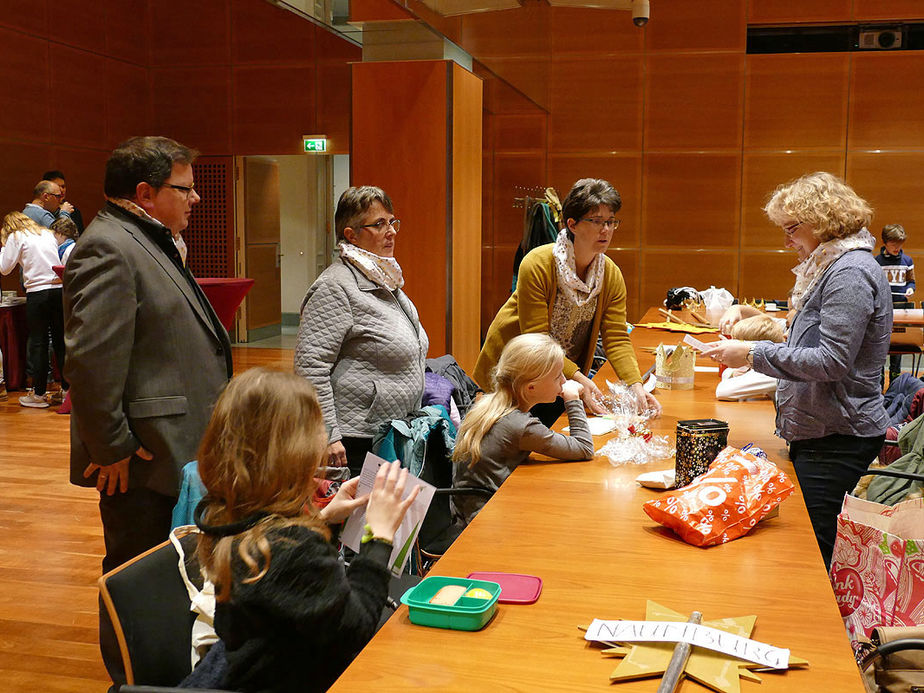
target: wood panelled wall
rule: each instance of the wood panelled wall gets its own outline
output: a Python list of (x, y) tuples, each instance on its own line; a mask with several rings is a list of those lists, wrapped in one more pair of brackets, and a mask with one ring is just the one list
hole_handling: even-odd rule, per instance
[(350, 61), (361, 60), (361, 49), (326, 30), (262, 0), (151, 0), (151, 87), (154, 129), (195, 146), (206, 154), (300, 154), (302, 134), (327, 134), (331, 153), (350, 152)]
[[(515, 186), (552, 185), (564, 196), (577, 178), (591, 176), (609, 179), (623, 195), (622, 223), (609, 253), (622, 269), (629, 289), (629, 316), (634, 320), (672, 286), (724, 286), (740, 297), (785, 297), (792, 284), (793, 255), (782, 250), (781, 233), (767, 221), (761, 209), (773, 187), (805, 172), (824, 169), (845, 177), (877, 209), (872, 230), (876, 236), (885, 223), (901, 222), (910, 236), (905, 249), (913, 256), (924, 254), (924, 207), (920, 206), (919, 173), (924, 160), (924, 53), (911, 51), (768, 55), (745, 55), (747, 25), (924, 19), (924, 3), (902, 0), (705, 0), (687, 3), (652, 1), (652, 19), (644, 31), (632, 26), (628, 13), (529, 6), (532, 16), (518, 15), (522, 10), (494, 13), (489, 31), (484, 29), (485, 17), (453, 25), (457, 40), (485, 65), (483, 276), (482, 332), (509, 293), (513, 256), (522, 233), (523, 211), (512, 207)], [(542, 109), (490, 76), (500, 74), (527, 95), (543, 95)], [(533, 71), (540, 51), (546, 52), (545, 62)], [(541, 33), (528, 35), (527, 26)]]
[(0, 87), (4, 101), (0, 114), (0, 214), (20, 209), (32, 199), (31, 190), (46, 169), (62, 169), (68, 177), (68, 197), (79, 206), (87, 222), (101, 206), (104, 163), (115, 142), (131, 134), (149, 131), (150, 107), (148, 88), (148, 1), (105, 0), (87, 4), (78, 0), (5, 0), (0, 3)]
[[(354, 108), (352, 137), (356, 146), (350, 164), (354, 185), (378, 185), (387, 191), (402, 222), (395, 249), (407, 282), (404, 288), (414, 302), (429, 339), (431, 357), (451, 352), (465, 369), (472, 370), (480, 348), (478, 329), (481, 301), (477, 283), (480, 276), (478, 239), (480, 234), (482, 80), (451, 61), (441, 60), (371, 62), (353, 65)], [(376, 108), (365, 107), (357, 100), (364, 95)]]
[(104, 163), (111, 149), (127, 136), (156, 133), (170, 136), (209, 155), (299, 153), (304, 134), (327, 134), (333, 153), (349, 153), (351, 93), (349, 61), (360, 60), (362, 50), (333, 34), (263, 0), (99, 0), (90, 3), (77, 0), (0, 0), (0, 90), (5, 96), (0, 121), (0, 213), (20, 208), (31, 199), (31, 190), (45, 170), (58, 167), (68, 176), (68, 197), (80, 207), (87, 223), (101, 206)]

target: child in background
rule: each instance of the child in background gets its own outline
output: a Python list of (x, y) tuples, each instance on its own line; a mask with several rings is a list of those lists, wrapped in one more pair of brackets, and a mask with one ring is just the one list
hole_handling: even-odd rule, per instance
[[(580, 396), (583, 388), (580, 384), (563, 376), (564, 355), (561, 346), (547, 334), (527, 333), (511, 339), (504, 348), (493, 373), (494, 391), (481, 397), (465, 417), (458, 432), (454, 454), (453, 488), (485, 487), (495, 492), (518, 465), (534, 452), (567, 461), (592, 459), (594, 452), (593, 442)], [(559, 395), (563, 398), (570, 425), (570, 436), (553, 432), (528, 412), (536, 404), (554, 402)], [(452, 496), (453, 513), (469, 522), (487, 501), (481, 496)]]
[[(907, 237), (904, 228), (899, 224), (890, 224), (883, 227), (881, 234), (883, 245), (875, 259), (882, 267), (891, 290), (893, 303), (897, 302), (902, 303), (909, 302), (915, 290), (914, 265), (911, 257), (903, 253), (902, 247)], [(890, 358), (889, 372), (890, 376), (890, 382), (901, 373), (901, 354), (892, 354)]]
[[(729, 368), (723, 371), (720, 381), (716, 389), (716, 399), (736, 401), (775, 395), (777, 379), (752, 370), (748, 365), (741, 368)], [(763, 315), (755, 315), (736, 322), (731, 329), (731, 339), (750, 341), (769, 341), (778, 343), (784, 341), (784, 328), (785, 320)]]
[[(208, 493), (195, 513), (201, 531), (198, 552), (206, 576), (215, 584), (217, 605), (213, 624), (225, 648), (220, 662), (214, 657), (204, 659), (218, 673), (210, 683), (223, 689), (257, 691), (326, 691), (373, 634), (387, 598), (390, 574), (387, 568), (395, 532), (420, 489), (416, 488), (402, 501), (408, 474), (397, 463), (381, 465), (370, 496), (355, 498), (358, 477), (343, 484), (334, 499), (319, 512), (307, 503), (314, 490), (316, 470), (326, 453), (327, 438), (316, 390), (306, 379), (290, 374), (254, 368), (234, 378), (219, 398), (199, 449), (198, 469)], [(329, 538), (328, 524), (340, 522), (368, 501), (366, 532), (361, 549), (346, 570)]]
[(53, 232), (58, 245), (58, 256), (61, 264), (65, 265), (76, 241), (78, 234), (78, 230), (76, 224), (69, 217), (62, 215), (53, 222), (50, 227)]
[(912, 258), (902, 252), (902, 247), (907, 237), (904, 228), (899, 224), (890, 224), (883, 227), (881, 235), (884, 244), (876, 258), (877, 262), (882, 266), (891, 289), (893, 301), (903, 302), (908, 301), (915, 291), (914, 266)]

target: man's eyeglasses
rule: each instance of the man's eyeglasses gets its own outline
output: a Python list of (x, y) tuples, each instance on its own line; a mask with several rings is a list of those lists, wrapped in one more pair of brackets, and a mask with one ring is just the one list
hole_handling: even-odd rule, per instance
[(400, 228), (401, 222), (399, 219), (387, 220), (381, 219), (374, 223), (363, 225), (359, 228), (372, 228), (379, 232), (384, 231), (386, 227), (390, 226), (397, 233)]
[(622, 220), (618, 219), (609, 219), (607, 220), (591, 218), (584, 218), (578, 221), (590, 223), (595, 226), (598, 231), (606, 227), (611, 227), (615, 231), (619, 226)]
[(55, 197), (60, 200), (64, 198), (64, 193), (55, 193), (49, 192), (45, 194), (47, 194)]
[(795, 222), (788, 225), (782, 226), (783, 230), (787, 236), (791, 236), (797, 229), (806, 222)]
[(164, 187), (166, 187), (177, 190), (184, 193), (188, 199), (195, 191), (194, 186), (183, 186), (170, 183), (163, 183)]

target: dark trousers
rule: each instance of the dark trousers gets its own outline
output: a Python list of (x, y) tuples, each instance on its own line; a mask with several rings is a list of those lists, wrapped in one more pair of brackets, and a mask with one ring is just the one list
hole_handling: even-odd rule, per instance
[[(102, 563), (102, 571), (106, 573), (142, 553), (168, 539), (172, 521), (172, 511), (177, 498), (160, 494), (145, 488), (136, 488), (124, 493), (116, 493), (111, 496), (101, 493), (99, 507), (103, 526), (106, 554)], [(100, 648), (103, 661), (115, 686), (125, 683), (125, 674), (117, 638), (105, 607), (100, 599), (99, 608)]]
[(818, 544), (826, 567), (830, 566), (836, 534), (836, 518), (840, 511), (845, 493), (851, 492), (881, 449), (885, 436), (861, 437), (837, 434), (815, 439), (792, 441), (789, 451)]
[(889, 382), (900, 375), (902, 371), (902, 354), (892, 354), (889, 358)]
[(340, 440), (343, 445), (347, 456), (348, 466), (350, 470), (351, 478), (359, 476), (365, 459), (366, 454), (372, 450), (372, 438), (349, 437), (345, 437)]
[(52, 343), (59, 370), (63, 372), (65, 354), (64, 341), (63, 297), (62, 289), (58, 288), (27, 293), (26, 312), (28, 331), (28, 339), (27, 358), (29, 370), (32, 376), (35, 395), (44, 395), (46, 391), (49, 366), (49, 350), (48, 335), (50, 330)]

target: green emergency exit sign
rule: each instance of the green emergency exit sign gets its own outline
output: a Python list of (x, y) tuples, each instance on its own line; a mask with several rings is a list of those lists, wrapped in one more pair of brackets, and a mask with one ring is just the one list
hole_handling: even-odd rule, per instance
[(303, 142), (304, 152), (309, 153), (323, 153), (327, 151), (327, 140), (323, 137), (304, 137)]

